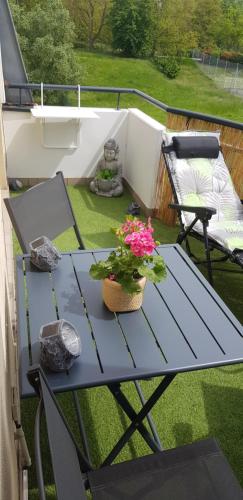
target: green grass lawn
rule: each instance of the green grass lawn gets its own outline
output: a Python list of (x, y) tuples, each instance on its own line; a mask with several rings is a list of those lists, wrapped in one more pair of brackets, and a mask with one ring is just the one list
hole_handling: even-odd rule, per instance
[[(243, 367), (239, 365), (178, 375), (165, 394), (153, 409), (153, 417), (165, 448), (169, 448), (210, 436), (215, 436), (226, 454), (243, 487), (243, 435), (242, 431)], [(110, 231), (111, 226), (118, 226), (123, 220), (131, 197), (127, 192), (121, 198), (113, 199), (100, 198), (89, 192), (85, 186), (78, 187), (68, 187), (69, 193), (81, 233), (88, 248), (99, 247), (109, 247), (116, 244), (114, 236)], [(111, 449), (127, 424), (127, 419), (123, 416), (106, 388), (99, 388), (79, 391), (80, 402), (86, 426), (89, 430), (88, 438), (94, 463), (98, 465)], [(242, 299), (243, 295), (243, 275), (215, 272), (215, 286), (217, 291), (238, 318), (243, 323)], [(27, 438), (32, 459), (34, 462), (33, 439), (34, 418), (37, 401), (33, 398), (22, 402), (23, 425)], [(132, 439), (119, 456), (118, 461), (149, 453), (148, 447), (136, 432)], [(175, 242), (177, 228), (164, 226), (160, 221), (153, 221), (156, 232), (155, 236), (162, 243)], [(45, 435), (43, 432), (43, 446), (44, 450), (43, 461), (49, 500), (55, 498)], [(77, 433), (77, 427), (72, 408), (70, 395), (60, 395), (59, 399), (75, 433)], [(61, 250), (77, 248), (73, 231), (71, 230), (56, 240), (57, 245)], [(34, 463), (30, 473), (30, 500), (38, 499), (34, 467)], [(139, 402), (132, 384), (125, 383), (126, 394), (132, 399), (134, 405), (139, 409)], [(159, 380), (157, 379), (142, 383), (146, 397), (153, 391)], [(15, 240), (15, 251), (20, 252), (19, 246)]]
[[(242, 122), (242, 99), (235, 97), (216, 86), (214, 82), (204, 74), (192, 60), (185, 60), (177, 79), (170, 80), (157, 70), (153, 63), (147, 60), (129, 59), (76, 50), (76, 57), (80, 65), (80, 72), (79, 83), (83, 85), (123, 87), (136, 88), (165, 103), (172, 106), (222, 117)], [(164, 124), (166, 120), (166, 113), (137, 97), (133, 95), (121, 96), (120, 107), (137, 107)], [(115, 95), (92, 93), (82, 93), (80, 103), (86, 106), (111, 107), (116, 107), (117, 99)], [(77, 98), (73, 93), (70, 97), (72, 104), (77, 104)]]

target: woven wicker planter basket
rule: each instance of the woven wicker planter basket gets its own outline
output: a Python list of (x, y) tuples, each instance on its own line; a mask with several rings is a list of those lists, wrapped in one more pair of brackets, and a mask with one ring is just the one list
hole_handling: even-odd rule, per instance
[(120, 312), (133, 311), (138, 309), (141, 307), (143, 299), (143, 293), (146, 282), (146, 278), (144, 277), (137, 282), (141, 288), (141, 292), (136, 294), (129, 294), (125, 292), (120, 284), (107, 278), (103, 280), (103, 286), (102, 290), (103, 298), (105, 304), (110, 311), (115, 312)]

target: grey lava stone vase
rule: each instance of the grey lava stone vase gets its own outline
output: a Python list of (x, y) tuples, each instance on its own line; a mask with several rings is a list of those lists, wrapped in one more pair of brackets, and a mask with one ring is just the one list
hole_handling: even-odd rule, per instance
[(64, 319), (60, 319), (60, 320), (41, 326), (40, 337), (40, 360), (43, 365), (52, 371), (59, 372), (70, 369), (76, 358), (80, 356), (81, 352), (81, 343), (80, 338), (74, 326)]
[(61, 258), (61, 254), (59, 252), (49, 239), (45, 236), (41, 236), (34, 240), (29, 243), (31, 252), (31, 262), (39, 269), (43, 271), (50, 271), (56, 268), (58, 264), (58, 260), (62, 259)]

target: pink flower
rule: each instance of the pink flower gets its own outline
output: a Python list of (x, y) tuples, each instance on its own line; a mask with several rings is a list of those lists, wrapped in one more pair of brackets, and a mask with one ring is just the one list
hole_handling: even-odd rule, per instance
[(127, 219), (125, 223), (121, 226), (121, 230), (125, 233), (132, 233), (136, 231), (140, 231), (144, 229), (145, 229), (145, 224), (140, 221), (136, 219), (132, 220)]
[(151, 233), (154, 232), (154, 229), (151, 224), (151, 217), (148, 218), (147, 228)]
[(144, 229), (139, 232), (136, 231), (129, 234), (125, 237), (125, 243), (130, 246), (130, 249), (133, 254), (138, 257), (142, 257), (146, 255), (151, 255), (151, 254), (156, 246), (157, 246), (151, 234), (151, 228), (147, 228), (145, 229)]

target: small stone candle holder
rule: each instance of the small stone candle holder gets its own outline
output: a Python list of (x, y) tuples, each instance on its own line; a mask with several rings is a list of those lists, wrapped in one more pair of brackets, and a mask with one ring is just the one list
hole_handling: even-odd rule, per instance
[(57, 372), (65, 371), (70, 369), (76, 358), (80, 357), (81, 351), (81, 343), (80, 338), (74, 326), (64, 319), (61, 319), (42, 326), (40, 332), (40, 343), (41, 345), (40, 360), (43, 365), (52, 371)]
[(36, 266), (39, 269), (43, 271), (50, 271), (56, 268), (58, 264), (58, 260), (62, 259), (61, 258), (61, 254), (59, 252), (49, 239), (45, 236), (41, 236), (34, 240), (29, 243), (31, 252), (31, 260), (32, 264)]

